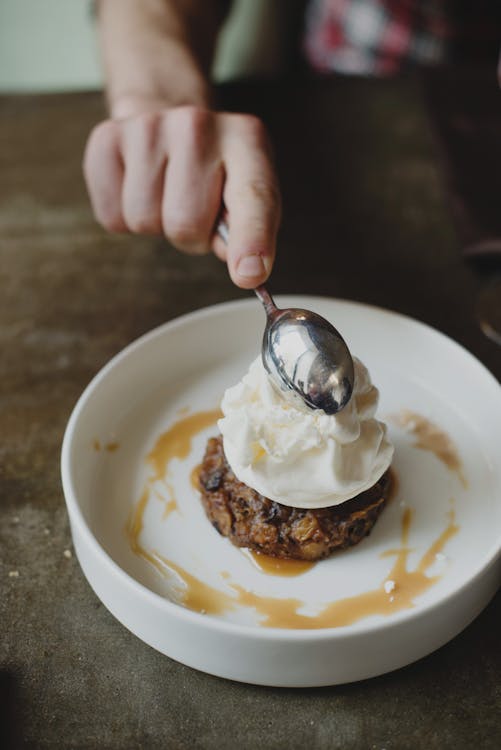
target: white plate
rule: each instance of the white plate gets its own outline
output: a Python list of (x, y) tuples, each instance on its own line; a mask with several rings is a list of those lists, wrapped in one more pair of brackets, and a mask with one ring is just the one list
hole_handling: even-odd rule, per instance
[(283, 297), (279, 305), (310, 308), (332, 321), (345, 337), (351, 350), (365, 362), (381, 392), (379, 414), (383, 419), (406, 408), (429, 418), (453, 438), (467, 477), (467, 488), (434, 454), (414, 447), (412, 437), (392, 425), (389, 430), (396, 447), (394, 464), (399, 478), (398, 492), (383, 513), (370, 536), (353, 549), (335, 555), (298, 577), (270, 576), (258, 570), (244, 553), (219, 536), (206, 519), (190, 479), (191, 470), (200, 462), (207, 437), (218, 432), (215, 425), (196, 435), (187, 459), (171, 461), (169, 481), (178, 509), (165, 514), (169, 491), (159, 482), (145, 507), (139, 542), (144, 550), (166, 557), (198, 580), (234, 598), (235, 584), (262, 597), (297, 599), (299, 611), (312, 617), (331, 602), (381, 589), (396, 559), (382, 554), (401, 545), (401, 520), (406, 507), (414, 509), (409, 535), (408, 570), (415, 570), (421, 557), (449, 526), (452, 507), (458, 530), (446, 540), (424, 574), (437, 580), (405, 607), (383, 615), (373, 614), (343, 626), (318, 629), (268, 627), (256, 610), (240, 603), (217, 614), (199, 613), (182, 606), (183, 582), (167, 568), (164, 573), (133, 552), (124, 527), (141, 497), (152, 469), (146, 459), (161, 434), (186, 414), (217, 408), (224, 389), (238, 380), (258, 351), (264, 324), (264, 313), (255, 299), (219, 305), (179, 318), (147, 334), (120, 353), (95, 377), (78, 402), (67, 427), (62, 452), (62, 476), (76, 553), (89, 583), (106, 606), (132, 632), (162, 653), (200, 670), (239, 681), (278, 686), (316, 686), (360, 680), (401, 667), (435, 650), (463, 629), (485, 606), (499, 585), (501, 506), (501, 390), (496, 380), (475, 358), (453, 341), (417, 321), (383, 310), (349, 302), (312, 297)]

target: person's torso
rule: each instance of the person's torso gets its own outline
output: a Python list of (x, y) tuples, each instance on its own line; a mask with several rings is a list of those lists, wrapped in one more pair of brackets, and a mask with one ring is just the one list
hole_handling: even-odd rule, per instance
[(310, 0), (306, 21), (305, 50), (308, 61), (317, 71), (335, 71), (359, 74), (387, 75), (414, 64), (430, 65), (448, 62), (480, 60), (496, 62), (501, 36), (501, 0)]

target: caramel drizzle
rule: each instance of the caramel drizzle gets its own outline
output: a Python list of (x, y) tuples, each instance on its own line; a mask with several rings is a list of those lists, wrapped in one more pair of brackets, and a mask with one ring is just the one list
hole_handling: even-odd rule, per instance
[(162, 516), (162, 520), (165, 520), (173, 511), (177, 511), (179, 510), (176, 499), (174, 498), (171, 499), (165, 503), (165, 506), (164, 511)]
[[(119, 449), (120, 445), (117, 441), (112, 441), (104, 444), (104, 449), (111, 453), (115, 452)], [(97, 438), (93, 440), (93, 447), (96, 452), (100, 451), (102, 447), (101, 443)]]
[(468, 484), (464, 471), (463, 465), (457, 449), (450, 436), (434, 423), (422, 416), (409, 410), (403, 410), (398, 414), (390, 417), (392, 422), (415, 437), (414, 447), (433, 453), (449, 470), (456, 473), (463, 487), (467, 488)]
[[(140, 518), (135, 516), (138, 509), (144, 514), (154, 482), (163, 480), (170, 497), (165, 506), (163, 516), (164, 520), (174, 511), (179, 511), (172, 484), (168, 480), (168, 472), (170, 461), (175, 458), (184, 459), (190, 454), (193, 437), (200, 432), (217, 421), (223, 414), (219, 409), (195, 413), (179, 420), (168, 430), (159, 437), (147, 458), (154, 472), (150, 477), (136, 509), (132, 514), (127, 525), (127, 534), (132, 541), (131, 546), (135, 545), (135, 553), (138, 549), (138, 535), (136, 531)], [(194, 482), (197, 467), (193, 470), (191, 481)], [(186, 411), (186, 407), (179, 411), (184, 414)]]
[[(426, 591), (440, 579), (440, 575), (427, 576), (427, 572), (447, 543), (459, 531), (453, 507), (448, 514), (448, 525), (434, 541), (422, 556), (414, 570), (408, 570), (408, 558), (411, 551), (408, 544), (413, 511), (407, 507), (402, 515), (400, 547), (385, 551), (382, 556), (395, 556), (395, 562), (389, 574), (377, 588), (352, 597), (335, 600), (325, 605), (316, 616), (303, 615), (299, 611), (306, 604), (297, 598), (279, 598), (262, 596), (246, 589), (230, 579), (228, 572), (219, 573), (233, 593), (227, 593), (205, 583), (157, 551), (145, 549), (139, 540), (143, 529), (143, 518), (151, 493), (151, 483), (167, 476), (169, 463), (172, 458), (184, 459), (189, 455), (193, 436), (213, 423), (220, 417), (219, 409), (192, 415), (179, 421), (159, 438), (148, 459), (154, 470), (154, 474), (131, 514), (126, 529), (132, 551), (154, 567), (156, 571), (170, 580), (174, 577), (179, 603), (191, 610), (205, 614), (222, 615), (242, 606), (254, 609), (261, 618), (259, 624), (265, 627), (299, 629), (319, 629), (346, 626), (372, 615), (388, 615), (414, 606), (415, 599)], [(276, 570), (275, 575), (299, 575), (312, 565), (301, 561), (280, 561), (288, 564), (297, 562), (303, 567), (299, 572), (285, 573), (275, 560)], [(270, 572), (270, 558), (254, 554), (251, 559), (265, 572)], [(195, 467), (190, 474), (191, 485), (198, 489), (199, 467)], [(164, 517), (178, 507), (170, 489), (171, 499), (167, 504)], [(391, 583), (390, 589), (384, 587)]]
[(268, 575), (278, 575), (284, 577), (293, 577), (301, 575), (314, 567), (316, 563), (304, 560), (288, 559), (279, 558), (268, 555), (249, 549), (243, 549), (242, 551), (245, 555), (259, 571)]
[[(396, 556), (395, 564), (378, 588), (358, 595), (337, 600), (328, 604), (315, 616), (303, 615), (299, 611), (306, 603), (296, 598), (283, 599), (263, 596), (247, 590), (231, 580), (228, 585), (236, 595), (231, 595), (206, 584), (177, 564), (157, 552), (144, 549), (138, 540), (143, 526), (141, 520), (147, 500), (145, 494), (138, 503), (134, 519), (129, 528), (131, 547), (133, 551), (155, 567), (158, 572), (170, 580), (173, 574), (182, 587), (176, 586), (180, 604), (198, 613), (221, 615), (242, 606), (252, 608), (263, 618), (258, 624), (266, 627), (296, 629), (319, 629), (346, 626), (365, 618), (376, 615), (386, 615), (414, 607), (414, 600), (425, 592), (440, 579), (441, 575), (427, 576), (426, 572), (436, 560), (436, 554), (442, 551), (447, 543), (459, 530), (453, 509), (448, 514), (449, 524), (420, 559), (415, 570), (407, 570), (408, 556), (412, 550), (408, 546), (408, 536), (412, 518), (412, 509), (405, 509), (401, 521), (401, 547), (384, 552), (383, 556)], [(388, 581), (394, 582), (394, 589), (388, 593), (384, 588)]]
[(153, 481), (163, 479), (167, 472), (170, 461), (175, 458), (182, 460), (188, 456), (191, 449), (193, 437), (200, 432), (215, 423), (223, 415), (219, 409), (195, 413), (179, 420), (168, 430), (161, 435), (147, 458), (154, 471)]
[(190, 483), (193, 488), (198, 492), (200, 491), (200, 476), (201, 464), (197, 464), (190, 473)]

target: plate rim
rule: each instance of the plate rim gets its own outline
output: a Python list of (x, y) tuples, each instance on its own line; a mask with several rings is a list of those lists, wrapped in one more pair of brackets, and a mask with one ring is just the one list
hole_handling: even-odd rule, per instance
[[(122, 568), (101, 545), (86, 522), (75, 492), (70, 469), (71, 445), (79, 418), (89, 398), (105, 377), (134, 351), (160, 336), (167, 330), (178, 328), (200, 317), (217, 314), (228, 309), (253, 307), (257, 301), (253, 297), (222, 302), (194, 310), (171, 319), (142, 334), (119, 351), (93, 376), (74, 405), (63, 436), (60, 461), (63, 492), (70, 521), (79, 525), (78, 530), (102, 560), (137, 594), (174, 616), (184, 618), (193, 624), (219, 631), (223, 630), (234, 635), (248, 636), (258, 640), (284, 640), (302, 642), (338, 639), (386, 630), (417, 619), (445, 605), (471, 586), (501, 559), (501, 534), (468, 577), (435, 601), (396, 613), (389, 619), (370, 623), (363, 619), (350, 625), (318, 629), (265, 627), (237, 623), (206, 615), (190, 610), (152, 590)], [(354, 307), (377, 313), (389, 318), (398, 318), (408, 325), (420, 327), (429, 334), (443, 339), (450, 346), (457, 347), (492, 385), (500, 387), (500, 383), (494, 375), (480, 360), (461, 344), (443, 332), (413, 317), (385, 308), (353, 300), (335, 298), (325, 295), (284, 295), (273, 295), (278, 304), (305, 306), (313, 305), (317, 302), (330, 302), (347, 307)]]

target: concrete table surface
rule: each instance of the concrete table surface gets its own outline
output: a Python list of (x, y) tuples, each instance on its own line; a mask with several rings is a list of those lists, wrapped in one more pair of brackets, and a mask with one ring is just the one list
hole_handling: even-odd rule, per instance
[[(501, 603), (499, 595), (466, 631), (432, 655), (402, 670), (361, 683), (320, 689), (283, 690), (237, 684), (199, 673), (153, 651), (117, 623), (91, 591), (74, 557), (59, 476), (59, 454), (64, 427), (76, 399), (92, 376), (124, 345), (160, 323), (199, 307), (248, 295), (230, 284), (224, 265), (212, 257), (191, 258), (178, 253), (161, 238), (106, 235), (92, 219), (81, 175), (81, 156), (88, 131), (105, 113), (100, 94), (0, 98), (0, 432), (0, 745), (33, 748), (335, 748), (426, 749), (501, 747), (499, 618)], [(320, 82), (244, 84), (220, 90), (224, 106), (258, 112), (268, 123), (275, 143), (284, 196), (284, 220), (270, 289), (277, 293), (309, 293), (344, 297), (384, 306), (426, 321), (464, 344), (499, 377), (501, 373), (501, 350), (482, 335), (473, 316), (477, 294), (485, 279), (461, 258), (461, 239), (451, 211), (442, 161), (438, 158), (422, 79), (411, 77), (389, 81), (326, 79)]]

